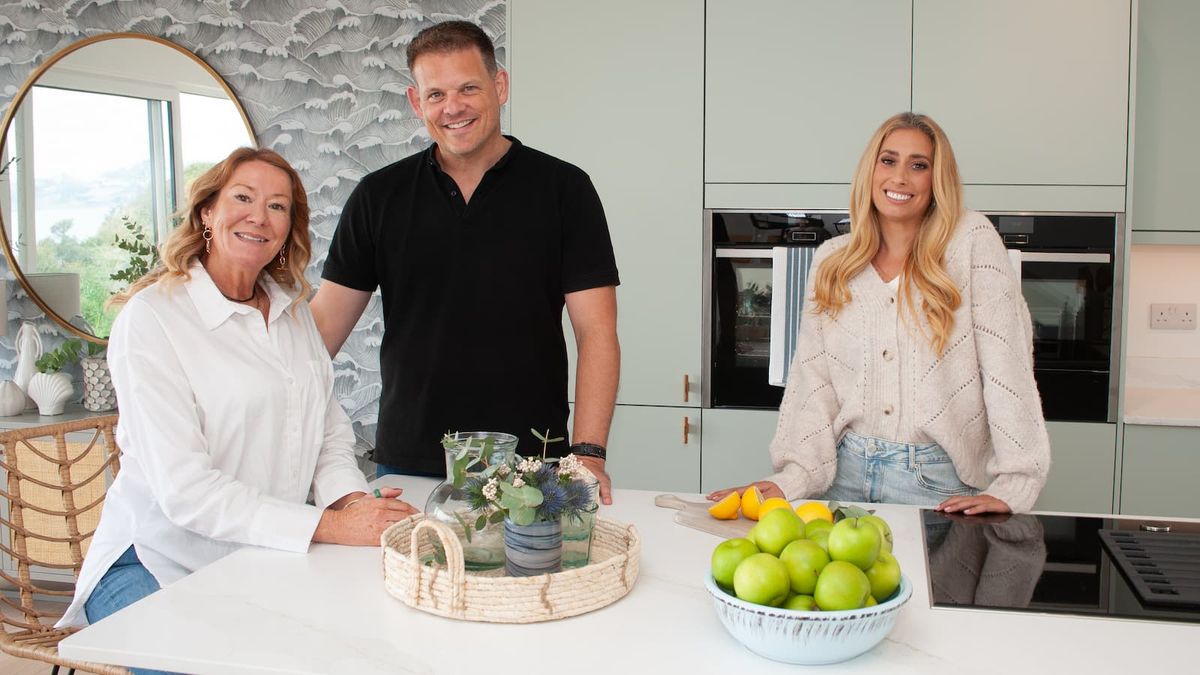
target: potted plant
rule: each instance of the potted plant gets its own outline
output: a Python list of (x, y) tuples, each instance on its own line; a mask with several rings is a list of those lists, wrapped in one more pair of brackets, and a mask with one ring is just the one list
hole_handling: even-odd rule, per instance
[(105, 355), (105, 346), (95, 342), (87, 342), (85, 347), (86, 353), (80, 360), (84, 391), (83, 402), (84, 408), (92, 412), (104, 412), (114, 410), (117, 406), (116, 392), (113, 384)]
[(34, 362), (38, 372), (30, 379), (27, 392), (37, 405), (40, 414), (46, 416), (62, 414), (67, 401), (71, 398), (74, 392), (70, 375), (60, 371), (67, 365), (78, 361), (82, 345), (79, 339), (70, 339), (65, 341), (57, 348), (44, 353)]
[(545, 457), (547, 445), (564, 439), (550, 438), (534, 430), (533, 434), (544, 443), (541, 458), (515, 455), (507, 462), (495, 464), (479, 474), (465, 480), (464, 489), (468, 503), (480, 514), (471, 526), (480, 531), (489, 524), (504, 522), (505, 568), (511, 576), (530, 576), (559, 571), (562, 557), (562, 518), (580, 517), (592, 504), (592, 490), (585, 480), (591, 475), (578, 458), (569, 455), (557, 461)]

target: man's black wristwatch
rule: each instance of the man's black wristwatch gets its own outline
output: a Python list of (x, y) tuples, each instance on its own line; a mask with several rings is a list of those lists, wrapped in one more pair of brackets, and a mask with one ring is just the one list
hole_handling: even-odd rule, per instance
[(570, 452), (578, 457), (590, 457), (597, 458), (601, 460), (606, 460), (606, 448), (597, 444), (580, 442), (582, 443), (575, 443), (570, 446)]

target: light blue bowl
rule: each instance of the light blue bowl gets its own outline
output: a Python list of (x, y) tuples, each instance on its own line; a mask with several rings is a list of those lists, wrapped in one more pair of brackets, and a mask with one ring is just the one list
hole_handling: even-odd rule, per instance
[(901, 608), (911, 597), (912, 587), (908, 577), (902, 574), (900, 588), (887, 600), (877, 605), (856, 610), (834, 611), (806, 611), (775, 608), (742, 601), (720, 588), (709, 574), (706, 578), (706, 587), (714, 599), (714, 605), (721, 622), (732, 636), (753, 652), (770, 659), (793, 664), (815, 665), (841, 662), (855, 657), (871, 649), (890, 632)]

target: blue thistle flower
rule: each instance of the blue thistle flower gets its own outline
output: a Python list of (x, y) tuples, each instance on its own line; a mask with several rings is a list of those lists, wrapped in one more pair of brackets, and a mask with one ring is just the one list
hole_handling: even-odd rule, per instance
[(567, 505), (567, 497), (565, 489), (556, 482), (551, 482), (542, 486), (541, 490), (543, 494), (543, 501), (538, 510), (540, 516), (546, 520), (554, 520), (561, 517)]
[(476, 476), (467, 478), (462, 487), (463, 497), (473, 510), (482, 509), (488, 505), (488, 501), (482, 491), (488, 480)]
[(568, 513), (573, 513), (584, 509), (589, 506), (591, 499), (590, 489), (582, 480), (570, 480), (564, 485), (565, 503), (565, 507)]

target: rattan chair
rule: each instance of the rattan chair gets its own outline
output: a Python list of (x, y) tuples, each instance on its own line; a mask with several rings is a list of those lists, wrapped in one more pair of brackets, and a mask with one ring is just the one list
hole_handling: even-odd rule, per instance
[(74, 592), (68, 584), (35, 579), (31, 570), (70, 572), (76, 580), (97, 524), (109, 481), (119, 470), (119, 450), (113, 433), (118, 417), (113, 415), (9, 431), (0, 434), (4, 449), (0, 467), (5, 473), (4, 488), (0, 490), (0, 550), (15, 562), (16, 576), (0, 567), (3, 589), (0, 598), (6, 610), (0, 618), (0, 650), (13, 656), (51, 663), (56, 674), (60, 667), (103, 674), (124, 675), (128, 672), (119, 667), (62, 659), (56, 645), (74, 630), (52, 628)]

